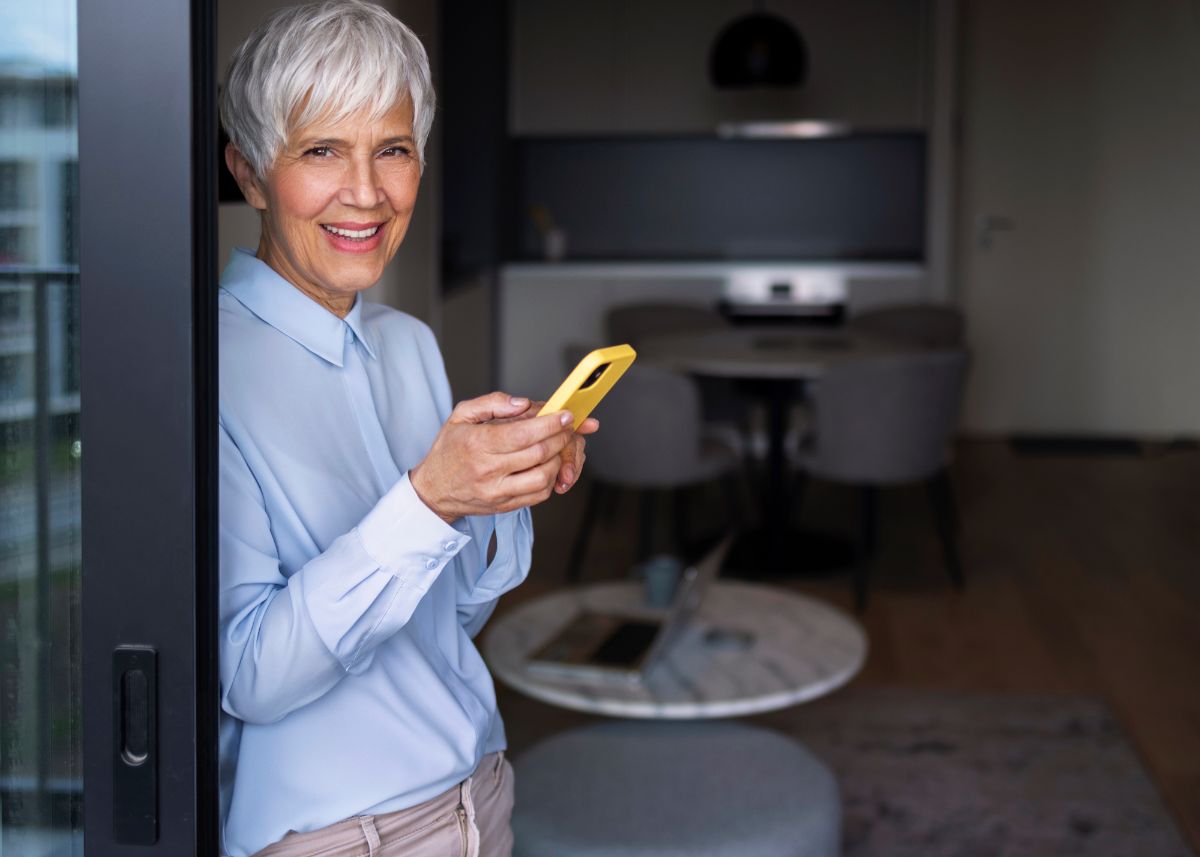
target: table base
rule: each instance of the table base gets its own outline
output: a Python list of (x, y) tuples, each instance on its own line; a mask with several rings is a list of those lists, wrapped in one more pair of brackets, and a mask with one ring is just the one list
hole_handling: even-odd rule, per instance
[(852, 541), (844, 537), (829, 533), (807, 530), (787, 530), (782, 533), (765, 528), (756, 528), (742, 532), (735, 541), (723, 565), (722, 574), (726, 578), (751, 580), (827, 576), (850, 570), (856, 562), (857, 552)]

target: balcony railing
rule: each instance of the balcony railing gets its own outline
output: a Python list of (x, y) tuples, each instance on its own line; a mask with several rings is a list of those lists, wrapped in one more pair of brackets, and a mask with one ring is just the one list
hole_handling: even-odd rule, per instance
[[(23, 675), (36, 677), (30, 707), (18, 703), (18, 723), (8, 724), (37, 743), (25, 756), (37, 762), (14, 771), (6, 764), (0, 772), (0, 806), (5, 816), (28, 825), (78, 813), (82, 789), (75, 771), (64, 771), (51, 752), (56, 720), (52, 696), (52, 677), (66, 666), (53, 658), (66, 648), (63, 640), (52, 640), (53, 574), (56, 563), (77, 564), (78, 493), (76, 476), (68, 468), (69, 479), (55, 472), (55, 453), (64, 453), (62, 438), (56, 451), (53, 420), (79, 413), (79, 391), (70, 389), (78, 375), (76, 367), (79, 275), (77, 266), (30, 266), (1, 264), (0, 290), (29, 292), (32, 299), (23, 298), (6, 307), (0, 322), (0, 355), (32, 360), (32, 385), (12, 385), (18, 394), (0, 388), (0, 434), (7, 428), (8, 453), (0, 479), (7, 507), (0, 524), (5, 544), (0, 545), (0, 583), (23, 587), (33, 578), (31, 636), (23, 632), (14, 644), (23, 657), (37, 661)], [(60, 317), (53, 318), (53, 289), (64, 288)], [(67, 537), (56, 553), (54, 522)], [(74, 441), (66, 443), (67, 453), (78, 458), (79, 448)]]

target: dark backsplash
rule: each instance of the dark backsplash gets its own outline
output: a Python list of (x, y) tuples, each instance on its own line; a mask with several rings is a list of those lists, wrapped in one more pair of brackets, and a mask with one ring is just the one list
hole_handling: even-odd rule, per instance
[(926, 140), (922, 133), (888, 133), (809, 140), (725, 140), (714, 138), (540, 138), (515, 140), (516, 186), (514, 218), (521, 226), (513, 231), (509, 259), (542, 259), (543, 242), (530, 211), (540, 205), (567, 234), (567, 259), (607, 260), (664, 259), (921, 260), (924, 253)]

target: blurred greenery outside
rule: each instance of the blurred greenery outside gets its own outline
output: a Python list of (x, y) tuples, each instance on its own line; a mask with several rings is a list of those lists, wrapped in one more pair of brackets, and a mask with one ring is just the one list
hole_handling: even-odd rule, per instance
[[(35, 454), (33, 443), (25, 443), (18, 445), (0, 444), (0, 488), (24, 479), (34, 480)], [(75, 438), (56, 438), (51, 444), (51, 462), (52, 474), (60, 474), (68, 472), (72, 467), (78, 466), (78, 461), (73, 452)]]
[[(37, 770), (37, 752), (49, 752), (51, 777), (75, 776), (82, 722), (82, 702), (78, 689), (81, 678), (80, 613), (81, 567), (76, 565), (56, 568), (51, 575), (49, 646), (50, 674), (41, 678), (33, 629), (26, 620), (29, 605), (36, 604), (36, 578), (0, 583), (0, 659), (6, 666), (0, 683), (0, 777), (32, 776)], [(34, 726), (36, 685), (33, 679), (50, 681), (50, 748), (35, 750), (36, 742), (31, 746), (30, 736)]]
[[(53, 416), (50, 427), (51, 563), (48, 606), (40, 603), (35, 562), (37, 548), (36, 461), (32, 419), (7, 423), (0, 432), (0, 496), (8, 507), (0, 531), (0, 663), (5, 664), (0, 683), (0, 777), (12, 782), (37, 775), (39, 757), (48, 761), (47, 774), (54, 778), (78, 779), (82, 736), (81, 663), (81, 570), (78, 491), (80, 461), (74, 451), (79, 437), (79, 414)], [(39, 611), (49, 607), (47, 640), (48, 674), (44, 675), (37, 641)], [(48, 735), (39, 739), (37, 724), (39, 685), (48, 682)], [(50, 746), (40, 746), (47, 738)]]

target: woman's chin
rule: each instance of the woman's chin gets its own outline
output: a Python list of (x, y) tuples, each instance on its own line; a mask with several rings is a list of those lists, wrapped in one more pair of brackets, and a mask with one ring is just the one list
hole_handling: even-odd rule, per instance
[(369, 271), (339, 271), (335, 281), (335, 290), (340, 293), (351, 294), (363, 291), (377, 284), (382, 274), (382, 268), (374, 268)]

